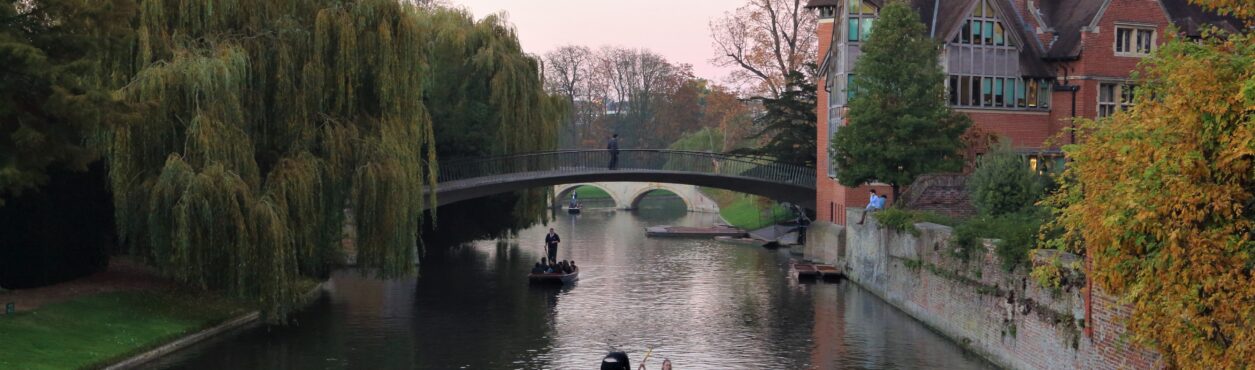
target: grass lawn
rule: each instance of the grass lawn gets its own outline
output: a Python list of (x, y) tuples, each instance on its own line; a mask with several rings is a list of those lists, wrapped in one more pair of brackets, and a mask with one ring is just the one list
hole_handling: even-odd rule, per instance
[(748, 196), (739, 195), (731, 197), (723, 197), (726, 201), (718, 201), (721, 215), (730, 225), (748, 230), (754, 230), (780, 222), (789, 220), (794, 216), (786, 208), (774, 203), (770, 206), (770, 216), (756, 201), (755, 196)]
[(213, 326), (246, 312), (238, 303), (214, 295), (167, 291), (133, 291), (105, 293), (78, 298), (70, 301), (49, 304), (35, 310), (10, 316), (0, 316), (0, 369), (71, 369), (101, 367), (199, 330)]
[(601, 189), (593, 186), (580, 186), (574, 190), (580, 200), (608, 199), (612, 197), (608, 193)]

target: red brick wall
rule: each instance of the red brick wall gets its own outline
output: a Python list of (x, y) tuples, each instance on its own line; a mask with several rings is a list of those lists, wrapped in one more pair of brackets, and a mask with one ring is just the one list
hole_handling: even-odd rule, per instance
[(1148, 369), (1164, 367), (1158, 354), (1152, 350), (1131, 344), (1125, 336), (1126, 332), (1124, 321), (1131, 315), (1132, 305), (1121, 304), (1115, 298), (1096, 290), (1088, 302), (1092, 309), (1091, 327), (1087, 328), (1091, 333), (1092, 349), (1089, 354), (1088, 368), (1097, 369), (1101, 368), (1110, 369)]
[[(1097, 23), (1097, 29), (1088, 29), (1081, 33), (1082, 51), (1078, 60), (1059, 64), (1058, 77), (1065, 82), (1082, 87), (1077, 93), (1077, 117), (1095, 118), (1097, 114), (1098, 81), (1127, 79), (1131, 73), (1144, 58), (1116, 54), (1114, 48), (1116, 23), (1154, 26), (1156, 30), (1156, 43), (1161, 44), (1167, 40), (1170, 22), (1157, 0), (1112, 0)], [(1071, 94), (1058, 94), (1054, 96), (1054, 112), (1056, 118), (1065, 118), (1071, 114)]]
[[(827, 134), (828, 120), (828, 102), (829, 94), (826, 88), (826, 77), (818, 80), (817, 103), (817, 160), (816, 177), (817, 181), (816, 208), (816, 220), (835, 222), (834, 211), (830, 209), (836, 202), (834, 191), (835, 182), (829, 178), (827, 169), (830, 167), (828, 154), (829, 138)], [(831, 42), (833, 22), (820, 22), (817, 27), (818, 39), (818, 55), (822, 56), (827, 55)]]
[(1011, 140), (1013, 147), (1018, 148), (1042, 148), (1045, 141), (1054, 135), (1050, 112), (978, 110), (960, 110), (972, 119), (974, 126), (982, 130)]

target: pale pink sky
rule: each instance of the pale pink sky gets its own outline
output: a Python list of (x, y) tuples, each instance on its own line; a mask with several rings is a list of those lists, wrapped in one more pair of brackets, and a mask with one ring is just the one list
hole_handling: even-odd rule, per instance
[(711, 20), (744, 4), (744, 0), (451, 0), (455, 5), (468, 8), (478, 20), (489, 14), (505, 11), (516, 28), (525, 52), (541, 55), (560, 46), (569, 44), (582, 45), (595, 49), (605, 45), (635, 48), (647, 48), (661, 54), (674, 63), (685, 63), (693, 65), (696, 76), (720, 82), (731, 69), (716, 67), (708, 62), (714, 56), (708, 26)]

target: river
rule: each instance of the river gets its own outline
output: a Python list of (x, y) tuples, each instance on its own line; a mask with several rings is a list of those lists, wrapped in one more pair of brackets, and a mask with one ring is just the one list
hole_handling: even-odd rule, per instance
[[(428, 246), (417, 278), (375, 280), (351, 270), (337, 271), (330, 281), (330, 291), (306, 310), (296, 314), (290, 326), (257, 328), (219, 337), (148, 364), (153, 369), (595, 369), (606, 352), (615, 348), (628, 352), (635, 367), (650, 348), (649, 369), (657, 369), (663, 358), (669, 358), (678, 369), (992, 368), (990, 364), (960, 348), (888, 304), (850, 283), (800, 283), (788, 274), (789, 251), (717, 243), (709, 240), (646, 238), (643, 227), (661, 224), (698, 226), (711, 224), (718, 215), (684, 212), (681, 206), (662, 201), (632, 212), (591, 210), (581, 215), (560, 214), (547, 226), (535, 226), (508, 240), (489, 240), (452, 247)], [(564, 240), (558, 258), (575, 260), (582, 270), (579, 283), (564, 288), (529, 286), (524, 275), (543, 254), (542, 241), (548, 227), (554, 227)], [(457, 227), (458, 220), (441, 220), (442, 227)]]

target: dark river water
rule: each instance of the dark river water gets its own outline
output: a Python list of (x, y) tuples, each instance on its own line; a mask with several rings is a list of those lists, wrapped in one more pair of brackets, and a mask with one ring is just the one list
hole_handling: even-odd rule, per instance
[[(654, 225), (711, 225), (718, 215), (691, 213), (666, 205), (633, 211), (590, 211), (580, 215), (559, 214), (551, 224), (563, 238), (558, 258), (575, 260), (582, 270), (579, 283), (564, 288), (529, 286), (525, 274), (541, 256), (546, 226), (532, 227), (512, 239), (483, 241), (452, 248), (429, 246), (420, 266), (421, 277), (382, 281), (363, 277), (356, 271), (338, 271), (329, 282), (330, 292), (296, 316), (291, 326), (253, 329), (217, 338), (149, 364), (150, 368), (205, 369), (595, 369), (611, 348), (629, 352), (634, 369), (652, 348), (647, 368), (657, 370), (665, 357), (679, 369), (988, 368), (992, 366), (943, 338), (876, 297), (850, 283), (800, 283), (788, 275), (789, 252), (696, 239), (647, 239), (643, 227)], [(441, 220), (441, 226), (456, 227), (457, 220)]]

